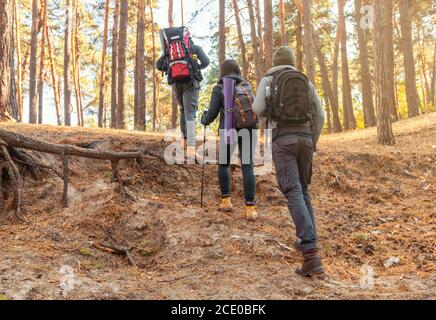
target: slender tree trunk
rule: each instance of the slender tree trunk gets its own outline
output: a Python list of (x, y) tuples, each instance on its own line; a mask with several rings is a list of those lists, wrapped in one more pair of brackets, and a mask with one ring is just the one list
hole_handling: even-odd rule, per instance
[(109, 12), (110, 0), (106, 0), (105, 6), (104, 23), (103, 43), (102, 56), (100, 71), (99, 86), (99, 98), (98, 121), (98, 126), (101, 128), (105, 126), (105, 124), (103, 121), (104, 115), (105, 101), (104, 97), (105, 93), (106, 75), (106, 60), (108, 43), (109, 23), (108, 25), (109, 19)]
[(432, 70), (431, 83), (431, 99), (432, 107), (434, 108), (436, 107), (435, 102), (436, 84), (436, 41), (434, 41), (433, 58)]
[[(175, 128), (177, 127), (178, 109), (178, 103), (176, 98), (172, 92), (171, 97), (172, 104), (171, 123), (171, 128)], [(174, 2), (173, 0), (169, 0), (168, 3), (168, 21), (169, 27), (174, 27)]]
[(356, 129), (356, 122), (353, 110), (350, 76), (349, 75), (348, 53), (347, 46), (347, 39), (345, 18), (344, 11), (344, 7), (347, 0), (339, 0), (339, 22), (343, 31), (341, 34), (341, 43), (342, 81), (342, 95), (343, 99), (344, 119), (344, 129)]
[[(83, 99), (82, 94), (81, 79), (80, 72), (81, 68), (80, 59), (80, 51), (79, 38), (80, 28), (82, 16), (80, 10), (76, 12), (76, 26), (75, 41), (76, 63), (77, 83), (78, 87), (79, 101), (80, 126), (84, 127), (83, 108)], [(77, 2), (80, 0), (76, 0)]]
[(38, 88), (38, 123), (41, 124), (43, 123), (43, 118), (44, 86), (44, 82), (46, 74), (45, 65), (46, 56), (45, 58), (46, 39), (46, 35), (45, 31), (47, 22), (47, 0), (41, 0), (42, 13), (41, 15), (42, 19), (41, 24), (42, 27), (41, 38), (40, 65), (39, 75)]
[(399, 0), (401, 30), (402, 34), (401, 45), (404, 57), (405, 78), (406, 88), (406, 96), (407, 100), (409, 117), (419, 116), (420, 110), (419, 112), (420, 103), (416, 85), (415, 61), (413, 54), (413, 46), (411, 28), (411, 21), (409, 11), (410, 9), (408, 0)]
[(29, 123), (37, 123), (38, 116), (37, 115), (37, 82), (36, 78), (37, 74), (37, 48), (38, 36), (39, 14), (39, 8), (38, 4), (39, 0), (32, 0), (32, 25), (31, 29), (30, 52), (30, 64), (29, 87)]
[(0, 80), (0, 121), (7, 121), (16, 120), (18, 112), (13, 90), (13, 75), (14, 71), (13, 67), (14, 53), (13, 48), (14, 44), (13, 27), (13, 4), (12, 0), (4, 0), (0, 2)]
[(360, 22), (362, 18), (361, 7), (362, 9), (362, 0), (355, 0), (355, 12), (356, 28), (358, 37), (359, 49), (359, 53), (361, 77), (361, 84), (362, 104), (364, 116), (364, 124), (365, 128), (371, 127), (376, 125), (376, 120), (374, 108), (373, 97), (371, 82), (371, 77), (369, 64), (368, 47), (366, 31), (360, 26)]
[(15, 47), (17, 62), (17, 97), (18, 117), (17, 121), (22, 122), (23, 120), (23, 96), (22, 73), (22, 67), (21, 46), (21, 42), (20, 19), (20, 12), (18, 6), (18, 0), (14, 0), (14, 16), (15, 38)]
[(265, 33), (265, 37), (264, 41), (265, 45), (265, 63), (266, 69), (270, 69), (272, 66), (272, 60), (274, 47), (273, 36), (273, 9), (272, 0), (264, 0), (264, 6), (265, 28), (264, 26)]
[(225, 19), (225, 0), (219, 0), (219, 27), (218, 34), (219, 60), (219, 64), (220, 66), (224, 63), (226, 55), (226, 40)]
[(56, 80), (56, 70), (53, 57), (52, 46), (49, 31), (48, 24), (46, 24), (45, 32), (46, 34), (47, 44), (49, 59), (50, 69), (52, 78), (52, 82), (56, 111), (57, 123), (60, 127), (61, 123), (60, 106), (60, 97), (58, 84)]
[(119, 27), (119, 18), (120, 4), (120, 0), (115, 0), (114, 16), (113, 20), (112, 41), (112, 59), (111, 82), (111, 128), (118, 128), (117, 117), (117, 108), (118, 98), (117, 100), (118, 84), (117, 74), (118, 68), (118, 49)]
[(338, 80), (339, 58), (340, 41), (343, 33), (342, 26), (339, 22), (337, 28), (335, 43), (334, 53), (333, 58), (332, 75), (332, 79), (333, 97), (332, 106), (333, 120), (334, 132), (342, 132), (342, 126), (340, 121), (339, 112), (339, 99)]
[(264, 74), (266, 70), (265, 65), (265, 48), (263, 39), (262, 26), (261, 9), (260, 2), (259, 0), (255, 0), (256, 2), (256, 12), (257, 28), (257, 32), (259, 47), (259, 63), (260, 73)]
[(72, 17), (72, 13), (71, 0), (66, 0), (66, 20), (65, 24), (64, 47), (64, 107), (64, 122), (65, 126), (71, 126), (71, 112), (70, 110), (71, 98), (70, 69), (71, 55), (71, 35)]
[[(153, 80), (153, 131), (156, 131), (157, 117), (157, 77), (156, 68), (153, 68), (152, 74)], [(150, 17), (151, 21), (152, 45), (152, 58), (153, 66), (156, 65), (157, 56), (156, 51), (155, 32), (154, 17), (152, 4), (150, 0), (149, 1)]]
[(248, 80), (249, 65), (248, 67), (247, 54), (246, 47), (243, 35), (242, 25), (241, 23), (240, 14), (238, 6), (238, 1), (236, 0), (232, 0), (233, 4), (233, 8), (234, 10), (237, 28), (238, 37), (239, 45), (241, 50), (242, 64), (242, 69), (243, 77)]
[(286, 27), (286, 18), (285, 1), (283, 0), (279, 0), (279, 5), (280, 21), (280, 25), (281, 41), (281, 45), (283, 46), (287, 46), (288, 44), (288, 39)]
[(181, 16), (182, 25), (183, 27), (185, 23), (184, 18), (185, 18), (184, 15), (184, 7), (183, 0), (180, 0)]
[(125, 114), (125, 99), (124, 94), (126, 74), (126, 61), (127, 39), (128, 10), (128, 0), (121, 0), (120, 13), (119, 41), (118, 48), (118, 92), (117, 115), (117, 121), (119, 129), (126, 129)]
[(392, 96), (389, 91), (389, 74), (386, 72), (385, 67), (389, 62), (389, 43), (385, 40), (393, 35), (389, 33), (388, 23), (393, 18), (386, 9), (382, 1), (373, 1), (375, 15), (374, 46), (374, 51), (376, 94), (377, 122), (378, 139), (380, 144), (387, 145), (395, 145), (395, 138), (392, 129), (390, 110)]
[(261, 63), (259, 53), (259, 45), (258, 38), (256, 34), (256, 23), (254, 10), (253, 5), (253, 1), (251, 0), (247, 0), (247, 4), (249, 12), (250, 29), (251, 33), (252, 51), (253, 49), (254, 66), (256, 79), (256, 83), (257, 85), (261, 82), (262, 75), (260, 67)]
[(296, 30), (296, 44), (297, 48), (296, 52), (297, 58), (297, 69), (301, 71), (304, 71), (304, 66), (303, 62), (304, 58), (303, 49), (303, 42), (302, 38), (303, 38), (302, 17), (302, 12), (299, 10), (297, 14), (297, 18), (296, 25), (297, 23)]
[(71, 49), (72, 63), (72, 72), (74, 88), (75, 96), (76, 107), (77, 123), (78, 126), (82, 126), (80, 112), (80, 99), (78, 73), (78, 56), (77, 52), (78, 48), (76, 38), (77, 40), (77, 20), (79, 16), (77, 8), (78, 8), (78, 0), (73, 0), (73, 16), (75, 20), (72, 27)]
[(426, 106), (431, 104), (431, 94), (430, 83), (427, 76), (427, 58), (425, 52), (425, 41), (423, 36), (421, 39), (421, 33), (418, 26), (417, 35), (417, 41), (419, 49), (419, 56), (421, 73), (420, 77), (423, 81), (424, 82), (423, 86), (425, 93), (425, 101), (424, 105)]
[(383, 2), (387, 15), (391, 17), (387, 22), (388, 34), (386, 37), (388, 52), (388, 64), (385, 68), (385, 70), (388, 74), (389, 78), (388, 89), (391, 96), (391, 103), (390, 110), (391, 116), (394, 121), (398, 120), (398, 113), (396, 91), (395, 69), (394, 52), (394, 46), (393, 37), (394, 33), (393, 26), (393, 0), (384, 0)]
[(136, 63), (135, 70), (135, 105), (134, 109), (135, 113), (134, 117), (135, 121), (135, 130), (139, 130), (141, 131), (145, 130), (145, 110), (146, 96), (145, 61), (145, 43), (144, 39), (145, 35), (145, 0), (139, 0), (138, 3), (137, 31)]
[(303, 45), (305, 60), (306, 73), (309, 79), (313, 83), (315, 83), (315, 66), (313, 50), (312, 23), (311, 11), (312, 1), (310, 0), (304, 0), (304, 12), (303, 16), (304, 24), (304, 28)]

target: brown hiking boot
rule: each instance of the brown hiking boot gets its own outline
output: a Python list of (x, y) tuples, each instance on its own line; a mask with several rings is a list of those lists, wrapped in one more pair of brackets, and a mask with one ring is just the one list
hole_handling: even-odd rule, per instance
[(220, 204), (219, 209), (220, 211), (229, 212), (233, 212), (233, 206), (231, 202), (231, 198), (229, 197), (224, 197), (226, 198), (222, 198)]
[(302, 267), (297, 268), (296, 273), (302, 276), (306, 277), (310, 277), (315, 275), (319, 275), (324, 273), (324, 269), (321, 260), (320, 256), (318, 254), (318, 249), (310, 249), (303, 253), (304, 261)]
[(256, 210), (256, 207), (252, 205), (246, 205), (245, 210), (245, 215), (247, 220), (253, 222), (257, 220), (258, 218), (258, 214)]

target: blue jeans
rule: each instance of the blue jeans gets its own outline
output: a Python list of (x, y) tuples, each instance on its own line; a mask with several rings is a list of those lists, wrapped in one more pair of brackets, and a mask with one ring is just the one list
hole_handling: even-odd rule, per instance
[(248, 205), (255, 205), (256, 185), (256, 178), (254, 174), (254, 161), (257, 139), (257, 132), (250, 129), (243, 129), (238, 131), (238, 142), (233, 144), (226, 144), (224, 138), (220, 135), (219, 163), (218, 174), (222, 198), (230, 197), (231, 191), (230, 166), (232, 155), (238, 145), (243, 177), (244, 193), (245, 203)]
[(195, 80), (187, 83), (175, 83), (172, 85), (174, 94), (176, 97), (180, 107), (180, 125), (183, 137), (188, 140), (188, 146), (195, 146), (195, 130), (196, 114), (198, 107), (198, 102), (200, 87), (199, 82)]
[(301, 239), (301, 247), (304, 251), (317, 248), (317, 238), (314, 214), (308, 187), (311, 183), (312, 171), (313, 149), (313, 143), (312, 138), (308, 136), (289, 135), (279, 138), (273, 142), (273, 160), (275, 165), (278, 184), (280, 189), (288, 201), (288, 207), (296, 228), (297, 237)]

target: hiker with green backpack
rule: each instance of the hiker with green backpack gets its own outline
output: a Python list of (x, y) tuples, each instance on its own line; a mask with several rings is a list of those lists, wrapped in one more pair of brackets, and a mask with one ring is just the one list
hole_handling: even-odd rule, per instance
[(251, 108), (254, 101), (254, 94), (251, 86), (242, 76), (240, 67), (234, 59), (228, 59), (220, 67), (220, 73), (219, 80), (213, 89), (211, 98), (209, 108), (202, 116), (201, 123), (205, 126), (210, 125), (220, 114), (220, 122), (219, 127), (220, 131), (219, 160), (218, 174), (221, 194), (220, 210), (229, 212), (233, 211), (233, 206), (231, 200), (231, 185), (230, 170), (231, 159), (236, 147), (238, 147), (242, 170), (245, 202), (245, 218), (250, 221), (255, 221), (258, 217), (255, 206), (256, 180), (254, 173), (254, 165), (255, 149), (257, 142), (257, 138), (258, 118)]
[(293, 50), (288, 47), (281, 47), (273, 54), (273, 68), (269, 70), (258, 86), (256, 98), (253, 105), (253, 109), (259, 117), (266, 118), (267, 128), (272, 130), (272, 152), (279, 188), (288, 200), (288, 207), (296, 227), (297, 239), (294, 243), (295, 248), (302, 253), (304, 260), (302, 267), (295, 270), (299, 274), (305, 276), (320, 274), (324, 272), (320, 256), (318, 255), (317, 234), (313, 209), (308, 188), (311, 182), (313, 154), (324, 124), (324, 114), (319, 96), (317, 94), (314, 86), (303, 73), (299, 72), (295, 67), (295, 58)]

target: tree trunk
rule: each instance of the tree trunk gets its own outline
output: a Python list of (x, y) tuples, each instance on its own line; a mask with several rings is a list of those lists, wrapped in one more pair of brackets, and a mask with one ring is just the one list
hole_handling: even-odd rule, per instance
[(144, 39), (145, 35), (145, 0), (139, 0), (138, 3), (137, 28), (136, 58), (135, 75), (135, 95), (134, 118), (135, 122), (134, 126), (135, 130), (143, 131), (145, 128), (145, 107), (146, 99), (145, 95), (146, 91), (145, 68), (145, 43)]
[(65, 24), (64, 47), (64, 122), (65, 126), (71, 126), (71, 112), (70, 110), (71, 98), (70, 69), (71, 55), (71, 35), (72, 17), (72, 13), (71, 0), (66, 0), (66, 20)]
[(241, 50), (242, 64), (242, 69), (243, 77), (248, 80), (249, 65), (248, 67), (247, 54), (246, 47), (243, 35), (243, 33), (238, 5), (237, 0), (232, 0), (233, 4), (233, 7), (235, 15), (238, 36), (239, 46)]
[(387, 43), (388, 55), (388, 65), (385, 66), (385, 70), (388, 74), (389, 79), (388, 86), (389, 93), (391, 97), (390, 102), (391, 100), (390, 112), (393, 120), (398, 120), (398, 113), (396, 91), (395, 66), (394, 55), (394, 51), (393, 34), (394, 36), (393, 27), (393, 0), (384, 0), (383, 2), (385, 6), (386, 14), (391, 17), (387, 21), (387, 25), (388, 31), (384, 38)]
[(49, 31), (48, 24), (46, 24), (45, 32), (46, 34), (48, 52), (49, 58), (50, 68), (52, 79), (52, 83), (54, 96), (56, 112), (57, 121), (57, 125), (61, 126), (60, 103), (60, 96), (58, 84), (56, 80), (56, 69), (54, 63), (51, 41)]
[(99, 88), (99, 98), (98, 121), (98, 127), (103, 128), (105, 125), (103, 121), (105, 105), (105, 101), (104, 97), (105, 93), (105, 88), (106, 80), (105, 82), (106, 68), (106, 61), (108, 42), (108, 38), (109, 28), (108, 24), (109, 18), (109, 12), (110, 0), (106, 0), (105, 6), (104, 23), (103, 45), (101, 65), (100, 69)]
[(0, 122), (13, 120), (17, 118), (17, 107), (13, 98), (13, 62), (13, 19), (13, 4), (12, 0), (0, 1), (0, 80)]
[(434, 41), (433, 58), (432, 70), (431, 83), (431, 99), (432, 107), (434, 108), (436, 107), (435, 102), (436, 84), (436, 41)]
[(127, 35), (128, 15), (128, 7), (129, 5), (128, 0), (121, 0), (120, 13), (119, 39), (118, 50), (118, 92), (117, 115), (117, 124), (119, 129), (126, 129), (125, 114), (125, 99), (124, 94), (126, 74)]
[[(177, 127), (178, 107), (178, 103), (176, 98), (172, 92), (171, 97), (172, 104), (171, 123), (171, 128), (175, 128)], [(173, 0), (169, 0), (168, 9), (168, 23), (169, 27), (174, 27), (174, 2)]]
[(288, 39), (286, 27), (286, 15), (285, 4), (284, 0), (279, 0), (279, 5), (280, 21), (280, 25), (281, 41), (281, 45), (284, 46), (288, 46)]
[(119, 24), (119, 20), (120, 0), (115, 0), (114, 16), (113, 20), (112, 41), (112, 59), (111, 82), (111, 128), (118, 128), (117, 119), (117, 106), (118, 98), (117, 100), (118, 82), (117, 76), (118, 66), (118, 50)]
[(415, 62), (413, 54), (413, 46), (411, 28), (411, 20), (410, 16), (409, 11), (410, 10), (408, 0), (399, 0), (400, 15), (401, 33), (402, 33), (401, 44), (404, 57), (405, 78), (406, 90), (406, 95), (408, 107), (408, 113), (410, 117), (418, 116), (420, 112), (419, 109), (420, 105), (419, 98), (416, 86)]
[(332, 82), (333, 96), (332, 107), (334, 132), (342, 132), (342, 127), (339, 116), (339, 102), (338, 79), (339, 59), (339, 55), (340, 41), (342, 36), (341, 34), (343, 33), (342, 26), (339, 22), (337, 25), (337, 29), (335, 43), (334, 53), (333, 57), (332, 76)]
[(261, 11), (260, 2), (259, 0), (255, 0), (256, 2), (256, 12), (257, 28), (257, 32), (259, 47), (259, 60), (260, 64), (259, 65), (260, 73), (263, 74), (265, 73), (265, 48), (262, 34), (262, 24)]
[(41, 36), (41, 40), (40, 63), (39, 77), (38, 86), (38, 124), (43, 124), (43, 106), (44, 80), (46, 75), (45, 64), (45, 59), (46, 35), (45, 31), (47, 22), (47, 0), (41, 0), (42, 11), (41, 18), (42, 18), (41, 25), (42, 29)]
[(362, 105), (364, 116), (364, 124), (365, 128), (371, 127), (376, 125), (376, 119), (374, 109), (373, 96), (371, 82), (371, 77), (369, 64), (368, 49), (367, 37), (365, 29), (361, 28), (360, 23), (362, 16), (361, 10), (362, 6), (362, 0), (355, 0), (355, 16), (359, 47), (359, 53), (361, 77), (361, 83)]
[[(157, 77), (156, 68), (153, 68), (152, 74), (153, 80), (153, 132), (156, 131), (157, 117)], [(150, 17), (151, 21), (152, 45), (152, 65), (155, 66), (156, 64), (157, 56), (156, 52), (155, 33), (154, 16), (153, 11), (152, 2), (149, 0)]]
[(38, 118), (37, 113), (37, 83), (36, 79), (37, 69), (37, 48), (38, 36), (39, 14), (39, 8), (38, 4), (39, 0), (32, 0), (32, 23), (31, 32), (30, 49), (30, 64), (29, 87), (29, 123), (37, 123)]
[(377, 119), (377, 130), (379, 143), (386, 145), (395, 145), (395, 138), (393, 134), (390, 113), (390, 109), (392, 96), (389, 92), (389, 74), (386, 72), (385, 67), (389, 62), (389, 45), (385, 38), (393, 36), (389, 32), (388, 24), (392, 17), (386, 9), (383, 2), (379, 1), (373, 1), (375, 15), (374, 44), (375, 81), (376, 85), (376, 97)]
[(256, 82), (257, 86), (260, 82), (263, 75), (262, 75), (260, 67), (261, 63), (259, 52), (259, 45), (258, 38), (256, 34), (256, 23), (254, 10), (253, 5), (253, 1), (251, 0), (247, 0), (247, 4), (249, 12), (250, 29), (251, 33), (252, 49), (253, 51), (254, 65), (256, 80)]
[(219, 27), (218, 34), (219, 60), (219, 64), (220, 66), (224, 63), (226, 54), (226, 40), (225, 19), (225, 0), (219, 0)]
[(342, 69), (341, 67), (342, 75), (342, 95), (343, 99), (344, 119), (344, 129), (356, 129), (356, 122), (353, 110), (352, 100), (351, 87), (349, 72), (347, 42), (346, 25), (345, 21), (344, 8), (346, 0), (339, 0), (338, 5), (339, 3), (339, 22), (343, 31), (341, 34), (341, 55)]
[(265, 37), (264, 41), (265, 45), (265, 66), (267, 70), (271, 68), (273, 63), (272, 62), (273, 52), (274, 48), (273, 35), (273, 11), (272, 0), (264, 0), (264, 12), (265, 22), (264, 20), (265, 26), (264, 28), (265, 32)]
[(304, 0), (304, 12), (303, 16), (304, 24), (303, 49), (304, 49), (305, 63), (306, 73), (309, 79), (313, 83), (315, 83), (315, 66), (313, 49), (312, 24), (311, 10), (312, 2), (311, 0)]
[(183, 27), (185, 23), (184, 18), (184, 7), (183, 0), (180, 0), (181, 16), (182, 25)]
[(297, 23), (296, 30), (296, 44), (297, 48), (296, 52), (297, 64), (297, 69), (301, 71), (304, 71), (304, 66), (303, 62), (304, 58), (303, 49), (303, 43), (302, 36), (303, 38), (302, 18), (302, 12), (299, 10), (297, 14), (297, 18), (296, 25)]
[(21, 45), (21, 41), (20, 18), (20, 12), (18, 6), (18, 0), (14, 0), (14, 15), (15, 37), (15, 47), (17, 63), (17, 95), (18, 121), (21, 122), (23, 121), (23, 94), (22, 73), (22, 68)]

